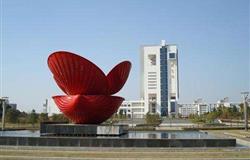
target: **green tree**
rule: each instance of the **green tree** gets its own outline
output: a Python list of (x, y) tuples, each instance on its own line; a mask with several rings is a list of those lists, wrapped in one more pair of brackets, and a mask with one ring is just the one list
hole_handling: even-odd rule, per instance
[(27, 113), (23, 111), (24, 112), (20, 112), (20, 114), (18, 118), (18, 123), (23, 123), (21, 124), (28, 123), (29, 120), (27, 119), (29, 118)]
[(234, 105), (232, 107), (232, 111), (233, 113), (237, 113), (238, 111), (237, 107)]
[(104, 122), (102, 123), (106, 124), (110, 124), (108, 125), (114, 124), (119, 122), (119, 119), (117, 114), (113, 114), (111, 117)]
[(158, 126), (162, 121), (162, 120), (159, 114), (157, 113), (155, 114), (147, 113), (145, 118), (147, 119), (145, 119), (147, 124), (154, 125)]
[(51, 120), (55, 122), (69, 122), (68, 118), (67, 118), (62, 114), (54, 114), (51, 116)]
[(244, 104), (242, 103), (239, 104), (240, 108), (241, 118), (243, 118), (244, 112)]
[(206, 122), (206, 120), (205, 115), (191, 114), (189, 117), (190, 120), (191, 118), (192, 122), (200, 123), (201, 121), (202, 123)]
[(49, 120), (48, 115), (48, 113), (41, 113), (39, 116), (39, 121), (41, 122), (45, 122)]
[(177, 115), (178, 116), (176, 117), (181, 119), (182, 118), (182, 114), (178, 113)]
[(206, 122), (212, 123), (216, 120), (214, 119), (217, 119), (218, 115), (218, 112), (216, 111), (211, 111), (213, 112), (209, 112), (206, 116)]
[(12, 108), (9, 108), (6, 112), (6, 121), (12, 123), (17, 123), (18, 122), (18, 118), (20, 114), (20, 111)]
[(33, 128), (34, 126), (34, 124), (38, 122), (38, 115), (34, 109), (32, 111), (28, 116), (28, 122), (32, 124)]
[(218, 112), (218, 116), (220, 116), (223, 112), (223, 106), (221, 104), (217, 109), (216, 111)]

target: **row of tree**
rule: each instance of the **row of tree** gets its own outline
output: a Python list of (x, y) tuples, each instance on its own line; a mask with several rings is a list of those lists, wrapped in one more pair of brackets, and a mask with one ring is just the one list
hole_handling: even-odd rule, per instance
[[(22, 112), (16, 109), (14, 109), (10, 107), (6, 107), (5, 120), (6, 122), (11, 123), (15, 123), (22, 124), (29, 123), (33, 125), (37, 123), (50, 121), (63, 122), (68, 122), (68, 119), (62, 114), (53, 114), (53, 115), (49, 117), (47, 113), (35, 113), (37, 112), (33, 109), (30, 113), (24, 112)], [(2, 112), (0, 115), (1, 116), (2, 116)]]
[[(50, 121), (59, 122), (69, 122), (69, 120), (62, 114), (53, 114), (52, 116), (48, 116), (48, 114), (44, 113), (38, 113), (37, 114), (35, 110), (33, 110), (29, 113), (20, 111), (7, 106), (6, 111), (6, 122), (22, 124), (29, 123), (33, 125), (40, 122), (46, 122)], [(229, 107), (221, 106), (217, 108), (214, 108), (214, 110), (205, 114), (201, 115), (195, 114), (191, 114), (188, 119), (192, 119), (195, 122), (201, 122), (212, 123), (217, 119), (243, 119), (244, 117), (244, 111), (243, 104), (240, 104), (240, 110), (239, 108), (238, 110), (236, 106)], [(146, 114), (145, 119), (146, 124), (159, 125), (162, 121), (160, 115), (156, 114), (148, 114), (150, 113)], [(129, 118), (123, 115), (116, 114), (110, 118), (107, 122), (108, 123), (115, 123), (122, 119), (126, 119)], [(250, 111), (250, 107), (248, 107), (248, 111)], [(250, 112), (248, 112), (249, 116), (250, 118)], [(0, 116), (2, 115), (0, 110)]]
[[(51, 121), (56, 122), (69, 122), (69, 120), (62, 114), (53, 114), (53, 115), (49, 117), (47, 113), (36, 113), (35, 109), (34, 111), (33, 109), (30, 113), (24, 112), (19, 111), (19, 110), (8, 107), (7, 107), (6, 111), (6, 115), (5, 118), (6, 122), (11, 123), (24, 124), (28, 123), (33, 125), (37, 123), (43, 122), (47, 122)], [(162, 120), (159, 114), (149, 114), (149, 113), (145, 116), (145, 120), (147, 124), (156, 125), (160, 124)], [(124, 119), (128, 118), (121, 115), (115, 114), (109, 119), (108, 119), (106, 123), (117, 123), (120, 119)]]
[[(243, 104), (240, 104), (240, 108), (238, 110), (236, 106), (228, 107), (226, 107), (222, 105), (217, 108), (214, 108), (213, 111), (207, 113), (202, 115), (194, 114), (189, 115), (189, 118), (193, 120), (195, 122), (199, 122), (212, 123), (217, 119), (234, 119), (238, 120), (240, 119), (244, 119), (244, 109)], [(250, 107), (248, 107), (248, 117), (250, 117), (250, 111), (249, 113)]]

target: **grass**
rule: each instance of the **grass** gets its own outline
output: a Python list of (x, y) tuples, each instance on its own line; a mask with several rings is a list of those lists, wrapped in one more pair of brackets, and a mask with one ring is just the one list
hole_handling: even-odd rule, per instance
[(250, 149), (244, 148), (239, 149), (235, 148), (173, 148), (113, 148), (73, 148), (51, 147), (21, 147), (17, 148), (13, 147), (2, 147), (0, 150), (0, 159), (18, 160), (23, 159), (62, 159), (60, 160), (66, 159), (70, 160), (73, 159), (77, 159), (81, 158), (88, 159), (124, 159), (128, 160), (137, 159), (147, 159), (151, 160), (170, 159), (181, 159), (185, 160), (192, 159), (205, 159), (203, 158), (210, 159), (238, 159), (242, 158), (246, 159), (250, 158)]
[[(34, 127), (32, 124), (26, 123), (22, 124), (24, 123), (18, 123), (20, 124), (16, 123), (15, 124), (11, 123), (5, 123), (5, 130), (13, 130), (17, 129), (15, 130), (21, 129), (36, 130), (38, 130), (40, 126), (40, 124), (38, 123), (34, 124)], [(1, 122), (0, 125), (1, 126), (2, 126)], [(1, 127), (0, 130), (2, 129)]]
[(250, 130), (246, 131), (243, 129), (239, 130), (210, 130), (207, 132), (213, 133), (218, 135), (218, 134), (222, 135), (226, 133), (226, 135), (230, 135), (237, 138), (243, 138), (248, 141), (250, 141)]

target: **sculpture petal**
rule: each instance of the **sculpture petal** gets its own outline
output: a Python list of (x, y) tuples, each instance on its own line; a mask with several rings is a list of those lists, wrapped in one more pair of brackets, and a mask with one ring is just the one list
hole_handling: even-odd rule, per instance
[(106, 94), (108, 90), (108, 84), (107, 79), (104, 73), (95, 64), (84, 58), (75, 54), (69, 52), (63, 51), (57, 51), (59, 52), (55, 52), (49, 56), (48, 61), (48, 65), (50, 69), (54, 76), (54, 78), (59, 87), (68, 95), (82, 94), (93, 95), (102, 94)]
[(114, 96), (96, 95), (92, 95), (88, 96), (84, 95), (76, 95), (72, 96), (54, 96), (53, 98), (56, 104), (59, 108), (65, 115), (67, 117), (73, 121), (74, 123), (87, 124), (97, 124), (101, 123), (106, 120), (115, 113), (121, 104), (124, 99), (121, 97)]
[(117, 93), (124, 85), (127, 80), (128, 77), (130, 72), (131, 67), (131, 63), (128, 61), (123, 61), (117, 65), (108, 73), (107, 78), (109, 86), (109, 94), (111, 95)]

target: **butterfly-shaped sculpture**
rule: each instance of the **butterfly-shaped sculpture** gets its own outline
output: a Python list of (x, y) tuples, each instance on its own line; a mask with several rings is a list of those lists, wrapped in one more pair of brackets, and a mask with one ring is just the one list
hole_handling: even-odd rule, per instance
[(131, 67), (131, 63), (128, 61), (124, 61), (115, 66), (106, 76), (100, 68), (90, 61), (76, 54), (64, 51), (59, 51), (51, 54), (48, 58), (48, 65), (58, 86), (59, 86), (66, 95), (58, 96), (53, 96), (54, 101), (60, 110), (70, 119), (75, 123), (84, 124), (97, 124), (101, 123), (106, 120), (115, 113), (121, 104), (124, 99), (121, 97), (115, 96), (111, 96), (121, 90), (125, 83), (129, 75)]

